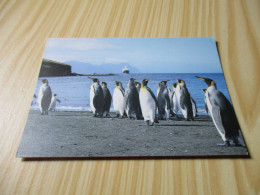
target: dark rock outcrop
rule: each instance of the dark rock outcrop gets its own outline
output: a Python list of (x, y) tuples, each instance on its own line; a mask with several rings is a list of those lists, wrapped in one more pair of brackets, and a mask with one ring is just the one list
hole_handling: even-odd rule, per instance
[(64, 76), (70, 76), (72, 75), (71, 71), (71, 67), (70, 65), (58, 62), (46, 59), (44, 59), (43, 58), (39, 76), (40, 77), (47, 77)]

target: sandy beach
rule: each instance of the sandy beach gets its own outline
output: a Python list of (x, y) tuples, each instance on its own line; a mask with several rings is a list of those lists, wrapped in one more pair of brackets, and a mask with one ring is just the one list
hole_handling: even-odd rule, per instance
[(42, 116), (39, 111), (31, 110), (26, 125), (16, 157), (30, 157), (34, 158), (49, 157), (138, 157), (146, 156), (151, 157), (184, 157), (197, 156), (195, 157), (209, 156), (218, 157), (223, 155), (224, 157), (235, 156), (235, 157), (248, 155), (247, 148), (239, 147), (235, 147), (217, 146), (217, 143), (222, 143), (222, 140), (209, 116), (205, 115), (201, 115), (193, 121), (177, 120), (162, 121), (154, 126), (146, 126), (143, 120), (120, 119), (115, 117), (115, 113), (111, 113), (111, 118), (93, 118), (91, 112), (62, 111), (50, 112), (49, 115)]

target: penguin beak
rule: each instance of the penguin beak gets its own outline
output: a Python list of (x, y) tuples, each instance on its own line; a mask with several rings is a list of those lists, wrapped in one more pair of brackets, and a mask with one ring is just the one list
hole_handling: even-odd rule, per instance
[(205, 79), (201, 77), (195, 76), (197, 78), (202, 79), (200, 80), (205, 81)]

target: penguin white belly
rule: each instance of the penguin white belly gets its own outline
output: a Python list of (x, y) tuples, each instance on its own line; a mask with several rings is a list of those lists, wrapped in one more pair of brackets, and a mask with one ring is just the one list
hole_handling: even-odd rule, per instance
[(114, 110), (122, 116), (123, 116), (124, 112), (124, 98), (122, 92), (119, 90), (121, 89), (115, 88), (113, 95), (113, 104)]
[[(223, 126), (221, 127), (222, 126), (218, 125), (217, 126), (216, 119), (215, 117), (219, 117), (214, 115), (213, 114), (213, 108), (208, 96), (208, 91), (207, 93), (206, 91), (207, 94), (204, 96), (206, 96), (206, 100), (208, 109), (208, 111), (212, 119), (214, 124), (217, 129), (217, 130), (221, 137), (223, 141), (226, 141), (226, 137), (225, 136), (222, 132), (223, 130), (224, 132), (224, 128)], [(220, 129), (222, 128), (222, 131)]]
[(173, 102), (174, 108), (173, 109), (175, 114), (178, 114), (176, 113), (180, 110), (179, 107), (179, 103), (178, 102), (176, 92), (173, 97)]
[(42, 85), (39, 90), (37, 102), (39, 106), (41, 112), (42, 112), (42, 108), (41, 104), (43, 96), (43, 85)]
[(140, 96), (139, 94), (141, 108), (143, 116), (145, 121), (150, 120), (152, 122), (154, 122), (155, 117), (156, 105), (154, 100), (149, 91), (145, 89), (141, 89), (140, 92)]
[(95, 97), (94, 86), (92, 83), (90, 91), (90, 106), (93, 113), (94, 115), (96, 110), (93, 103), (94, 95)]
[(187, 111), (184, 107), (184, 109), (181, 108), (180, 103), (181, 95), (179, 87), (179, 85), (176, 91), (176, 95), (178, 103), (178, 107), (182, 114), (183, 114), (184, 118), (187, 118)]
[(56, 106), (56, 98), (53, 97), (51, 101), (51, 103), (49, 107), (49, 110), (55, 110)]

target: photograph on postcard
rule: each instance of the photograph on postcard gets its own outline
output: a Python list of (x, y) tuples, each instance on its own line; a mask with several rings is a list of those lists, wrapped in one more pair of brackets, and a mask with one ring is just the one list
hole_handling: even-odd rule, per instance
[(136, 158), (215, 157), (245, 157), (249, 155), (236, 114), (229, 94), (218, 53), (215, 38), (49, 38), (47, 42), (42, 61), (39, 77), (28, 113), (28, 117), (17, 153), (17, 157), (28, 158), (57, 158), (61, 157), (112, 158)]

